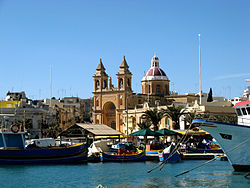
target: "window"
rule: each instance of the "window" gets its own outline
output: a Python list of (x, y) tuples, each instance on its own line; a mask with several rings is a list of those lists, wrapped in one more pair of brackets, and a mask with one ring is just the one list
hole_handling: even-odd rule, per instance
[(149, 84), (148, 87), (148, 93), (150, 93), (150, 89), (151, 89)]
[(116, 109), (115, 105), (113, 105), (109, 108), (112, 110), (115, 110)]
[(247, 107), (246, 109), (249, 115), (250, 115), (250, 107)]
[(160, 85), (157, 85), (156, 88), (156, 94), (160, 94), (161, 92), (161, 90)]
[(107, 86), (107, 81), (105, 79), (103, 82), (103, 88), (104, 90)]
[(119, 82), (119, 87), (120, 89), (123, 88), (123, 79), (120, 79)]
[(237, 107), (236, 112), (238, 116), (242, 116), (241, 110), (238, 108)]
[(96, 83), (96, 89), (99, 89), (99, 84), (100, 86), (99, 81), (100, 80), (97, 80)]
[(246, 109), (245, 108), (241, 108), (243, 115), (247, 115)]

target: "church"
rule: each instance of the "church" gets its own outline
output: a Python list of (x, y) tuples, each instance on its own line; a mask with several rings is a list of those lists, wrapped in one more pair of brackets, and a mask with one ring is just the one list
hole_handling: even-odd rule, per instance
[[(93, 105), (93, 114), (92, 112), (93, 123), (100, 124), (105, 124), (115, 129), (124, 133), (128, 131), (131, 132), (135, 129), (137, 123), (141, 122), (141, 116), (144, 112), (152, 107), (166, 106), (169, 102), (168, 96), (170, 96), (170, 92), (169, 85), (170, 81), (166, 74), (160, 67), (159, 63), (159, 59), (155, 54), (151, 61), (151, 66), (150, 68), (143, 77), (141, 81), (142, 93), (138, 94), (132, 92), (132, 74), (129, 69), (127, 62), (124, 55), (122, 62), (116, 75), (117, 83), (116, 88), (112, 83), (112, 79), (107, 74), (104, 66), (101, 59), (96, 70), (96, 72), (93, 77), (94, 78)], [(162, 120), (164, 125), (166, 120)], [(129, 127), (130, 131), (125, 129), (128, 129), (125, 127)]]

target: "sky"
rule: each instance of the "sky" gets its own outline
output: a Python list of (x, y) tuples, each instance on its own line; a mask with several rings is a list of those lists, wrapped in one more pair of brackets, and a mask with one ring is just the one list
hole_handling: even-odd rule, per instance
[(4, 99), (8, 91), (18, 92), (25, 91), (28, 98), (35, 99), (50, 98), (50, 85), (52, 79), (52, 96), (59, 98), (71, 96), (86, 98), (92, 97), (93, 85), (93, 76), (101, 58), (107, 73), (112, 79), (114, 85), (116, 86), (116, 76), (124, 55), (133, 75), (132, 80), (132, 88), (134, 93), (141, 93), (141, 80), (151, 65), (151, 60), (155, 53), (159, 58), (160, 68), (164, 70), (170, 81), (170, 90), (182, 94), (199, 92), (199, 43), (198, 34), (201, 33), (201, 59), (202, 91), (208, 93), (211, 87), (215, 96), (223, 96), (227, 98), (241, 96), (246, 88), (250, 83), (246, 83), (244, 79), (250, 79), (250, 0), (206, 0), (110, 0), (22, 0), (0, 1), (0, 99)]

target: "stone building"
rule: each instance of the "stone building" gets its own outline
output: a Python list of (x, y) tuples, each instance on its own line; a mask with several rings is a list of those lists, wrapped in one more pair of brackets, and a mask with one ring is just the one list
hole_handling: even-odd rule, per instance
[[(146, 102), (149, 107), (165, 105), (169, 104), (167, 97), (170, 93), (169, 86), (169, 80), (164, 71), (160, 69), (159, 62), (159, 57), (153, 56), (151, 63), (151, 67), (144, 76), (141, 82), (142, 84), (142, 94), (137, 94), (133, 93), (132, 88), (132, 74), (124, 56), (118, 72), (116, 75), (117, 77), (117, 88), (112, 83), (112, 79), (108, 76), (101, 59), (95, 73), (93, 77), (94, 81), (93, 101), (94, 101), (92, 118), (93, 116), (93, 122), (97, 124), (105, 124), (119, 131), (126, 133), (126, 114), (127, 110), (141, 109), (138, 111), (141, 115), (146, 110), (145, 105)], [(137, 123), (137, 121), (134, 116), (130, 121), (134, 121), (133, 125)]]

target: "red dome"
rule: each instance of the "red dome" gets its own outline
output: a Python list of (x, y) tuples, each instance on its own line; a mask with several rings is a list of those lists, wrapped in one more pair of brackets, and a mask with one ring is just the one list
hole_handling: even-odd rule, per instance
[(168, 80), (168, 78), (163, 70), (159, 68), (151, 67), (146, 73), (143, 78), (142, 81), (147, 80)]
[(168, 78), (165, 73), (160, 67), (159, 69), (159, 59), (156, 55), (152, 58), (151, 63), (151, 68), (147, 71), (142, 80), (142, 81), (155, 80), (168, 80)]

